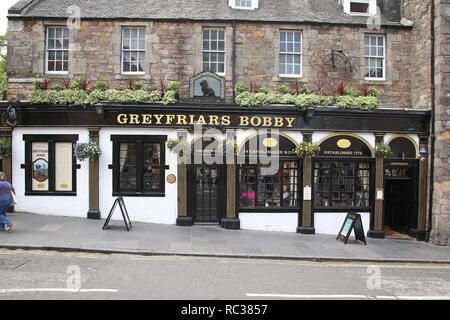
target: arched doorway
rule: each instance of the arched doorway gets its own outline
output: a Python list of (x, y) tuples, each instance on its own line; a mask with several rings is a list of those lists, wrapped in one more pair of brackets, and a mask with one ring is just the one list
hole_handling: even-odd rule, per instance
[(397, 232), (415, 237), (415, 230), (417, 230), (418, 216), (418, 175), (419, 161), (417, 158), (417, 149), (415, 145), (409, 138), (403, 137), (395, 137), (388, 142), (390, 153), (384, 161), (384, 199), (383, 222), (384, 228), (387, 236), (392, 236)]

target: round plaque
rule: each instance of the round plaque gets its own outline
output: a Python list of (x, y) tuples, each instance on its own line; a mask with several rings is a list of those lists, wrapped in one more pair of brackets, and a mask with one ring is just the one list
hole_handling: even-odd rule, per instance
[(172, 174), (171, 174), (167, 176), (167, 182), (171, 184), (172, 184), (176, 182), (176, 176)]

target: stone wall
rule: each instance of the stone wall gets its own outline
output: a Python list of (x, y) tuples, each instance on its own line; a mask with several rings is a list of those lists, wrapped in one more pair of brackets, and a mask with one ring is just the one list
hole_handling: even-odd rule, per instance
[(450, 155), (450, 2), (445, 0), (435, 0), (435, 88), (436, 92), (435, 119), (435, 165), (432, 219), (432, 226), (431, 241), (436, 244), (445, 245), (450, 246), (450, 163), (449, 159)]
[[(278, 84), (294, 85), (297, 80), (300, 86), (306, 85), (314, 91), (316, 82), (320, 81), (324, 90), (331, 91), (334, 84), (341, 80), (348, 82), (350, 86), (359, 89), (365, 84), (380, 90), (380, 99), (383, 107), (395, 107), (399, 108), (424, 107), (428, 104), (415, 103), (411, 96), (417, 94), (412, 92), (413, 73), (411, 63), (411, 28), (393, 28), (377, 30), (361, 27), (322, 25), (292, 25), (238, 22), (236, 28), (236, 82), (241, 82), (247, 85), (253, 82), (258, 86), (274, 87)], [(98, 20), (83, 20), (79, 30), (70, 30), (69, 75), (48, 75), (44, 74), (45, 48), (45, 25), (64, 25), (66, 21), (9, 20), (8, 60), (9, 94), (21, 100), (25, 100), (34, 80), (46, 77), (55, 81), (83, 76), (89, 78), (92, 83), (101, 78), (107, 80), (113, 88), (126, 83), (129, 78), (142, 81), (146, 87), (150, 86), (159, 87), (161, 78), (166, 85), (171, 81), (179, 81), (182, 85), (181, 100), (189, 97), (189, 78), (202, 71), (202, 27), (218, 27), (226, 29), (226, 69), (227, 101), (232, 102), (232, 47), (233, 31), (231, 23), (164, 22), (158, 21), (139, 22)], [(146, 74), (141, 76), (122, 75), (120, 71), (121, 55), (121, 27), (132, 25), (146, 27)], [(297, 30), (302, 32), (302, 54), (303, 78), (279, 78), (278, 71), (279, 30)], [(364, 81), (364, 37), (366, 33), (386, 34), (386, 81)], [(336, 68), (331, 67), (331, 49), (340, 50), (349, 58), (352, 68), (351, 72), (341, 57), (336, 56)]]

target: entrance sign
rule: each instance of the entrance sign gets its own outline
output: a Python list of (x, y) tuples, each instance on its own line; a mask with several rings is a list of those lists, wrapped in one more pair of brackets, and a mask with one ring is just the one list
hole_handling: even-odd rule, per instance
[(104, 230), (108, 228), (108, 225), (114, 212), (114, 211), (118, 204), (122, 213), (122, 216), (124, 220), (127, 231), (129, 231), (132, 227), (131, 222), (125, 205), (122, 195), (115, 200), (110, 212), (102, 229)]
[(346, 217), (338, 235), (336, 239), (337, 240), (339, 239), (344, 241), (345, 245), (346, 244), (351, 233), (354, 229), (356, 241), (361, 240), (366, 246), (367, 244), (365, 238), (364, 231), (360, 214), (353, 212), (349, 212)]

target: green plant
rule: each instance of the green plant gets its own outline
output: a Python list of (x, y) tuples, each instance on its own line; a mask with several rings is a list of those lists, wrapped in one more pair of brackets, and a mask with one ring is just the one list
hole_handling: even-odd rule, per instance
[(239, 83), (238, 82), (235, 86), (235, 91), (237, 95), (241, 94), (242, 93), (247, 91), (247, 90), (244, 85), (245, 84)]
[(76, 77), (72, 83), (70, 88), (74, 90), (82, 90), (86, 91), (89, 89), (89, 85), (90, 81), (89, 79), (81, 78), (83, 77), (78, 77), (77, 79)]
[(139, 82), (135, 82), (133, 85), (133, 90), (143, 90), (144, 86), (143, 86), (142, 82), (138, 81)]
[(50, 86), (50, 90), (62, 91), (65, 88), (60, 84), (54, 84)]
[(171, 82), (167, 85), (167, 86), (165, 90), (168, 91), (175, 91), (175, 93), (179, 93), (180, 89), (180, 83), (173, 81)]
[(381, 157), (385, 157), (391, 153), (390, 149), (387, 145), (381, 144), (376, 146), (375, 151), (376, 155)]
[(306, 159), (310, 159), (315, 156), (320, 152), (320, 146), (316, 144), (314, 144), (310, 142), (302, 142), (297, 145), (295, 151), (298, 157), (304, 158)]
[(99, 145), (93, 142), (88, 142), (86, 143), (82, 143), (74, 144), (73, 147), (76, 158), (80, 161), (84, 161), (88, 158), (90, 161), (94, 161), (99, 158), (101, 154), (101, 150)]
[(5, 138), (0, 138), (0, 160), (6, 158), (10, 157), (12, 152), (11, 143), (9, 139)]
[(275, 87), (275, 91), (281, 94), (289, 94), (290, 92), (290, 90), (286, 87), (288, 86), (282, 85), (276, 85)]
[(173, 90), (166, 90), (162, 99), (162, 100), (165, 105), (175, 103), (178, 101), (176, 97), (177, 94), (178, 93)]
[(107, 82), (102, 79), (98, 79), (100, 80), (96, 81), (95, 86), (95, 90), (101, 91), (103, 92), (107, 90), (109, 86)]

